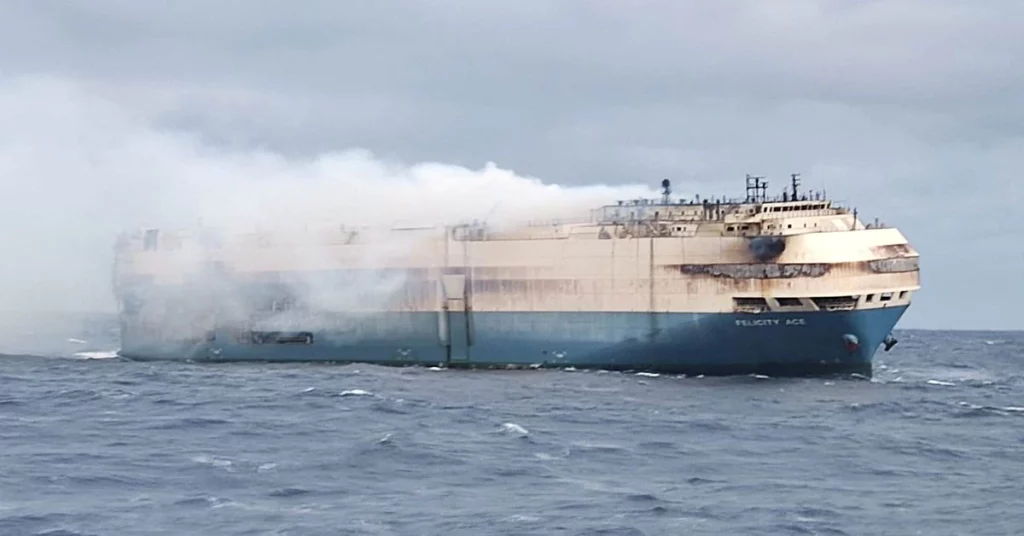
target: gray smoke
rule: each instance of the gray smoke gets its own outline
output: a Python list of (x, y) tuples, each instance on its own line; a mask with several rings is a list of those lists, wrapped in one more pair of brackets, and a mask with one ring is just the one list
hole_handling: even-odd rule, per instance
[[(215, 150), (196, 136), (159, 128), (158, 117), (175, 102), (140, 102), (108, 96), (89, 87), (51, 78), (13, 78), (0, 84), (0, 182), (7, 202), (0, 214), (0, 244), (6, 261), (0, 264), (0, 291), (4, 297), (0, 310), (9, 313), (67, 311), (115, 311), (111, 279), (114, 239), (120, 232), (146, 227), (285, 233), (306, 244), (301, 255), (317, 256), (316, 236), (309, 228), (348, 225), (428, 225), (480, 219), (494, 225), (526, 220), (587, 217), (590, 208), (619, 199), (656, 196), (656, 191), (646, 185), (563, 187), (520, 175), (492, 164), (477, 170), (437, 163), (403, 164), (383, 161), (366, 151), (348, 148), (309, 159), (290, 159), (266, 150)], [(309, 300), (324, 308), (345, 308), (359, 297), (307, 282), (296, 287), (306, 289)], [(180, 261), (193, 263), (203, 255), (185, 256)], [(393, 288), (400, 282), (384, 281), (381, 288)], [(390, 252), (366, 250), (370, 257)]]

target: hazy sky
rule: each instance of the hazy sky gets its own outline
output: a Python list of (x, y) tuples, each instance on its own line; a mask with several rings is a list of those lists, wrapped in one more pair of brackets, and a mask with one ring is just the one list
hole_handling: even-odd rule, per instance
[[(496, 205), (574, 199), (598, 202), (673, 178), (680, 195), (742, 195), (744, 173), (766, 174), (775, 193), (791, 172), (802, 172), (806, 186), (817, 187), (902, 230), (922, 254), (923, 289), (902, 327), (1024, 328), (1015, 305), (1023, 303), (1024, 219), (1017, 205), (1024, 168), (1024, 5), (1018, 1), (888, 0), (685, 1), (377, 0), (370, 2), (244, 0), (153, 2), (134, 0), (0, 0), (0, 186), (4, 188), (1, 281), (6, 307), (75, 308), (108, 307), (112, 234), (124, 226), (250, 213), (285, 192), (294, 210), (308, 191), (321, 209), (336, 198), (342, 207), (363, 208), (397, 198), (410, 210), (429, 201), (439, 206), (463, 188), (478, 206), (461, 206), (466, 213), (486, 213)], [(629, 185), (629, 190), (547, 188), (539, 182), (564, 186)], [(493, 191), (481, 179), (497, 179)]]

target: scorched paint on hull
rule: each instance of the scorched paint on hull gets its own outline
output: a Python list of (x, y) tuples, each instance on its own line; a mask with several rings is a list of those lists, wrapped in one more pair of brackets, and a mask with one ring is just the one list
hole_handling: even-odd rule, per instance
[(356, 362), (395, 366), (415, 365), (484, 368), (533, 367), (566, 367), (707, 375), (759, 373), (773, 375), (856, 373), (870, 376), (874, 354), (905, 311), (906, 305), (872, 309), (834, 312), (745, 314), (681, 313), (521, 313), (473, 312), (468, 330), (452, 329), (449, 347), (441, 342), (437, 313), (388, 313), (377, 320), (383, 325), (403, 326), (401, 331), (378, 337), (357, 336), (341, 330), (310, 331), (310, 341), (300, 337), (289, 343), (239, 341), (242, 332), (220, 329), (209, 340), (187, 344), (134, 342), (130, 328), (125, 330), (122, 356), (132, 359), (161, 359), (203, 361), (330, 362)]

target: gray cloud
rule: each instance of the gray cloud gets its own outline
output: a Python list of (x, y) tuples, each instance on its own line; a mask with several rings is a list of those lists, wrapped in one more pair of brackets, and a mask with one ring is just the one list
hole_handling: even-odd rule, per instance
[[(105, 119), (135, 114), (149, 136), (185, 134), (199, 147), (235, 155), (264, 150), (293, 163), (342, 149), (365, 148), (388, 160), (442, 162), (476, 168), (490, 161), (523, 174), (562, 184), (655, 183), (668, 176), (700, 194), (741, 193), (743, 173), (768, 174), (774, 188), (781, 188), (789, 172), (802, 172), (808, 186), (819, 187), (904, 230), (923, 253), (925, 287), (905, 326), (1024, 328), (1008, 304), (1024, 299), (1017, 277), (1023, 263), (1015, 233), (1024, 221), (1015, 208), (1024, 151), (1024, 72), (1017, 57), (1024, 46), (1024, 5), (1018, 2), (892, 1), (697, 2), (658, 0), (647, 2), (386, 1), (382, 2), (276, 1), (158, 3), (106, 0), (76, 3), (38, 0), (5, 5), (0, 22), (0, 71), (8, 78), (42, 75), (76, 83), (79, 90), (107, 98), (118, 111), (89, 117), (102, 139)], [(127, 178), (101, 198), (131, 197), (123, 189), (145, 190)], [(67, 141), (86, 161), (97, 152), (89, 139)], [(186, 170), (163, 166), (163, 180), (174, 180)], [(154, 144), (154, 158), (166, 158), (162, 142)], [(59, 106), (59, 93), (46, 100)]]

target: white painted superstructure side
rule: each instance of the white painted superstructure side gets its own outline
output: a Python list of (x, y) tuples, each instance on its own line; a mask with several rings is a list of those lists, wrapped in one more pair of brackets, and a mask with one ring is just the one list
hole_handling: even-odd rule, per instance
[[(598, 239), (595, 231), (599, 226), (565, 226), (559, 238), (512, 239), (456, 240), (444, 229), (410, 232), (400, 231), (378, 235), (366, 242), (343, 243), (344, 234), (290, 237), (292, 241), (228, 240), (218, 249), (191, 248), (187, 240), (175, 248), (133, 252), (119, 257), (120, 276), (147, 275), (160, 285), (178, 285), (213, 264), (239, 276), (267, 273), (366, 269), (424, 269), (437, 281), (446, 267), (466, 267), (472, 280), (518, 281), (515, 290), (473, 291), (473, 307), (479, 311), (734, 312), (737, 297), (800, 298), (859, 296), (858, 308), (880, 307), (909, 303), (911, 293), (919, 288), (918, 271), (876, 272), (866, 268), (866, 262), (895, 258), (917, 259), (917, 254), (897, 229), (865, 229), (788, 235), (785, 249), (774, 264), (828, 264), (827, 273), (813, 276), (763, 278), (684, 273), (683, 267), (756, 264), (748, 249), (747, 238), (738, 236), (672, 236)], [(412, 301), (400, 305), (400, 310), (433, 310), (437, 304)], [(886, 302), (868, 301), (869, 295), (894, 293)]]

